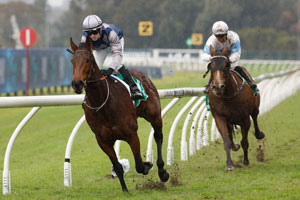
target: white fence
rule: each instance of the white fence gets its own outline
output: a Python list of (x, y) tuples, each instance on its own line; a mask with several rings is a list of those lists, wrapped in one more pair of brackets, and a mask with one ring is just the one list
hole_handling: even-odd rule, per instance
[[(128, 51), (125, 51), (124, 59), (125, 65), (130, 66), (140, 66), (138, 67), (147, 66), (153, 66), (162, 67), (163, 74), (170, 74), (170, 71), (176, 71), (180, 70), (189, 71), (194, 71), (201, 72), (206, 71), (207, 63), (202, 61), (201, 57), (202, 55), (202, 49), (153, 49), (146, 51), (136, 51), (132, 52)], [(300, 67), (300, 61), (298, 60), (248, 60), (242, 59), (240, 62), (241, 65), (247, 68), (252, 68), (263, 71), (265, 74), (265, 70), (268, 69), (271, 71), (274, 69), (278, 70), (285, 70), (291, 67)], [(103, 66), (108, 66), (111, 61), (111, 57), (108, 57), (105, 62)]]
[[(159, 94), (161, 98), (175, 98), (162, 110), (162, 117), (180, 100), (180, 97), (186, 97), (191, 96), (191, 98), (185, 106), (180, 111), (177, 115), (173, 123), (169, 134), (167, 152), (167, 164), (172, 165), (174, 161), (173, 140), (177, 124), (189, 108), (192, 107), (186, 117), (181, 135), (181, 160), (188, 160), (187, 145), (187, 135), (188, 125), (193, 115), (192, 125), (190, 126), (189, 149), (189, 155), (195, 154), (195, 149), (199, 150), (204, 146), (209, 145), (209, 137), (208, 124), (211, 123), (210, 137), (213, 142), (220, 137), (215, 125), (214, 120), (210, 118), (210, 114), (205, 108), (205, 103), (203, 93), (204, 88), (178, 88), (176, 89), (159, 90)], [(3, 194), (7, 194), (11, 193), (11, 184), (9, 166), (10, 156), (13, 145), (18, 135), (22, 129), (40, 108), (44, 106), (55, 106), (78, 105), (82, 103), (84, 95), (66, 95), (64, 96), (39, 96), (17, 97), (0, 97), (0, 108), (15, 107), (33, 107), (17, 127), (13, 133), (10, 139), (5, 153), (3, 175)], [(300, 87), (300, 68), (295, 68), (286, 71), (282, 71), (278, 73), (266, 74), (260, 76), (255, 79), (259, 82), (258, 87), (261, 92), (261, 101), (260, 114), (266, 112), (279, 103), (285, 98), (295, 93)], [(64, 172), (64, 186), (72, 186), (72, 179), (70, 158), (73, 141), (80, 127), (85, 120), (84, 115), (78, 122), (71, 133), (68, 141), (65, 155)], [(152, 145), (153, 137), (153, 132), (151, 129), (148, 141), (147, 156), (147, 161), (153, 161)], [(116, 141), (115, 148), (119, 158), (120, 141)], [(194, 115), (195, 110), (196, 114)]]

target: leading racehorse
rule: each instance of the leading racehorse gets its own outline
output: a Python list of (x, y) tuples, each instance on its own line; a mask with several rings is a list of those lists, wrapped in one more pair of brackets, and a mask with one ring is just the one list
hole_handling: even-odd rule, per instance
[(115, 140), (124, 140), (129, 144), (134, 156), (135, 162), (135, 167), (137, 172), (146, 175), (152, 167), (152, 163), (142, 161), (140, 150), (140, 143), (137, 132), (138, 128), (137, 117), (142, 117), (151, 123), (154, 130), (154, 137), (157, 144), (157, 159), (158, 173), (161, 181), (166, 182), (169, 178), (169, 174), (164, 168), (164, 162), (162, 158), (162, 146), (163, 138), (160, 99), (156, 88), (150, 79), (143, 74), (137, 71), (131, 71), (132, 75), (142, 82), (144, 88), (148, 96), (147, 101), (142, 101), (138, 107), (133, 104), (128, 90), (121, 82), (108, 77), (104, 77), (101, 70), (98, 67), (92, 52), (91, 40), (88, 38), (86, 42), (78, 46), (70, 39), (70, 44), (74, 53), (72, 58), (73, 70), (72, 86), (76, 93), (80, 94), (85, 89), (86, 96), (83, 104), (86, 120), (91, 129), (94, 133), (97, 141), (102, 150), (107, 154), (111, 161), (118, 177), (123, 191), (128, 191), (123, 176), (123, 167), (119, 162), (114, 149)]
[[(223, 139), (227, 158), (227, 162), (226, 171), (235, 169), (234, 168), (230, 153), (230, 149), (237, 151), (241, 147), (237, 144), (234, 144), (233, 139), (233, 129), (235, 125), (239, 125), (241, 127), (242, 137), (241, 143), (244, 153), (243, 165), (247, 166), (249, 165), (248, 154), (248, 132), (251, 124), (250, 117), (251, 116), (253, 120), (255, 129), (255, 135), (258, 140), (264, 138), (264, 133), (259, 130), (257, 119), (259, 112), (260, 97), (259, 93), (254, 95), (251, 89), (238, 74), (230, 69), (231, 68), (227, 54), (227, 45), (219, 56), (216, 53), (211, 45), (210, 52), (212, 58), (211, 62), (208, 66), (208, 70), (211, 70), (212, 82), (209, 87), (208, 93), (209, 97), (209, 102), (212, 114), (215, 119), (217, 127)], [(246, 71), (242, 66), (241, 68)], [(251, 75), (247, 72), (249, 76)]]

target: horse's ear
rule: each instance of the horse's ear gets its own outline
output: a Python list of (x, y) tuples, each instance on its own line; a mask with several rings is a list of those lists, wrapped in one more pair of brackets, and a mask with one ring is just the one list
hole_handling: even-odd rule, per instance
[(210, 55), (213, 56), (215, 55), (215, 52), (211, 44), (210, 47)]
[(73, 41), (71, 36), (70, 38), (70, 45), (74, 53), (77, 49), (78, 49), (78, 47)]
[(222, 55), (227, 57), (227, 52), (228, 48), (226, 44), (225, 45), (225, 46), (222, 52)]

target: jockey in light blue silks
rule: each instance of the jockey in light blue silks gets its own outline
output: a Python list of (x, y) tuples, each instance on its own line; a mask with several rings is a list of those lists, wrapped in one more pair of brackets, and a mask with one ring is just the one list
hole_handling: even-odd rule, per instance
[[(226, 45), (228, 49), (228, 58), (231, 65), (231, 68), (236, 71), (247, 81), (251, 88), (251, 89), (255, 90), (257, 86), (256, 85), (253, 81), (241, 67), (239, 67), (239, 62), (241, 54), (241, 49), (240, 40), (238, 35), (236, 32), (229, 30), (229, 29), (228, 25), (224, 22), (222, 21), (218, 21), (213, 24), (212, 31), (213, 34), (209, 37), (204, 47), (203, 51), (202, 60), (207, 62), (211, 62), (212, 57), (210, 54), (210, 45), (213, 47), (214, 51), (222, 51)], [(208, 89), (208, 87), (212, 81), (212, 77), (211, 76), (209, 82), (206, 86), (206, 87), (204, 92), (207, 93)]]
[(134, 100), (143, 98), (142, 94), (133, 80), (128, 70), (123, 63), (124, 39), (123, 35), (123, 31), (114, 25), (110, 24), (102, 23), (102, 20), (96, 15), (88, 15), (83, 22), (83, 32), (81, 40), (81, 43), (85, 43), (87, 37), (90, 37), (92, 41), (93, 52), (97, 65), (101, 69), (109, 51), (111, 51), (112, 55), (112, 62), (107, 70), (102, 70), (104, 76), (110, 76), (114, 72), (120, 72), (123, 77), (125, 82), (129, 85), (132, 96), (130, 97)]

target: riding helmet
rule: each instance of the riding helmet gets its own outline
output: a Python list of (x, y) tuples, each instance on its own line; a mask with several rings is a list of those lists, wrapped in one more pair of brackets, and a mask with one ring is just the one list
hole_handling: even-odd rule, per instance
[(96, 30), (100, 28), (102, 24), (102, 20), (96, 15), (89, 15), (84, 19), (83, 24), (83, 31), (89, 31)]
[(212, 33), (217, 36), (218, 35), (222, 35), (227, 34), (227, 33), (229, 29), (228, 25), (223, 21), (218, 21), (214, 23), (212, 27)]

